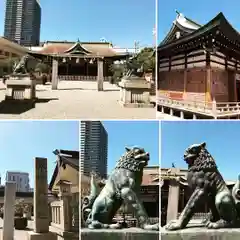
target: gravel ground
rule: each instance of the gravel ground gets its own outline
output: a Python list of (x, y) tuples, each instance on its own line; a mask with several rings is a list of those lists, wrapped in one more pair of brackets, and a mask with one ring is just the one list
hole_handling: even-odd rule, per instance
[[(37, 97), (41, 100), (36, 103), (35, 108), (29, 109), (20, 109), (13, 106), (7, 106), (0, 102), (0, 119), (156, 119), (156, 112), (155, 108), (124, 108), (118, 103), (119, 97), (119, 88), (106, 82), (104, 84), (104, 91), (99, 93), (96, 89), (97, 85), (96, 82), (65, 81), (64, 81), (61, 81), (58, 86), (58, 90), (51, 90), (51, 85), (37, 85)], [(0, 101), (4, 100), (5, 94), (5, 87), (0, 81)], [(19, 113), (14, 113), (18, 109)]]

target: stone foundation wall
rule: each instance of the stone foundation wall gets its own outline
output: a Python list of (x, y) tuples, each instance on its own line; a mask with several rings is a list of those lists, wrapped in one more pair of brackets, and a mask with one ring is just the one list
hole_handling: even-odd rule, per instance
[(160, 233), (156, 231), (146, 231), (141, 229), (135, 228), (128, 228), (130, 229), (114, 230), (96, 230), (82, 229), (81, 231), (81, 235), (80, 239), (83, 240), (126, 240), (124, 239), (131, 240), (148, 240), (146, 239), (153, 240), (159, 240), (160, 238)]
[(209, 230), (205, 228), (187, 228), (189, 229), (179, 230), (180, 231), (167, 232), (164, 230), (165, 231), (161, 233), (161, 240), (210, 240), (236, 240), (240, 239), (240, 229), (225, 229), (213, 230)]

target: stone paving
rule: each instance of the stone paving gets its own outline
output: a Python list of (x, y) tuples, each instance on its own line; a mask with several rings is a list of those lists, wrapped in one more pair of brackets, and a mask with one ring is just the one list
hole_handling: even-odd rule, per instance
[[(99, 119), (156, 119), (156, 112), (155, 108), (124, 108), (118, 103), (120, 92), (119, 94), (119, 89), (116, 85), (112, 85), (107, 82), (104, 82), (104, 92), (99, 92), (96, 90), (97, 84), (96, 82), (70, 81), (59, 81), (58, 90), (51, 90), (51, 85), (37, 85), (37, 97), (41, 100), (36, 103), (35, 108), (29, 109), (23, 109), (20, 114), (13, 113), (13, 109), (17, 109), (14, 107), (8, 107), (0, 105), (0, 119)], [(0, 101), (4, 100), (5, 94), (5, 85), (0, 81)], [(155, 101), (153, 97), (151, 101)]]
[[(32, 231), (33, 229), (33, 221), (28, 221), (28, 229), (24, 230), (14, 230), (14, 240), (26, 240), (28, 239), (28, 235), (27, 233), (28, 231)], [(2, 239), (2, 233), (3, 221), (0, 217), (0, 240)]]

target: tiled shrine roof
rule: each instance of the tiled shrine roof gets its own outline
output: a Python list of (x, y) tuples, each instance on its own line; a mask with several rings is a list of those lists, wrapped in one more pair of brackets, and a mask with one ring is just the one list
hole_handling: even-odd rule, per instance
[[(29, 50), (23, 46), (22, 46), (15, 42), (11, 41), (4, 37), (1, 37), (0, 35), (0, 45), (1, 46), (8, 47), (12, 49), (18, 50), (19, 51), (23, 53), (27, 52)], [(2, 50), (1, 48), (0, 46), (0, 50), (1, 49)]]
[(169, 42), (176, 38), (176, 34), (178, 31), (181, 35), (182, 36), (191, 33), (201, 27), (201, 25), (183, 15), (183, 14), (176, 11), (177, 12), (177, 16), (175, 20), (173, 22), (171, 28), (166, 36), (160, 45), (165, 44), (168, 42)]
[[(45, 43), (41, 49), (35, 52), (38, 54), (49, 55), (58, 55), (62, 56), (75, 55), (77, 56), (80, 55), (92, 57), (90, 56), (112, 57), (117, 56), (122, 56), (123, 54), (118, 52), (114, 50), (113, 46), (109, 43), (101, 42), (70, 42), (64, 41), (66, 42), (49, 42)], [(31, 52), (34, 53), (34, 51)]]
[(162, 58), (167, 57), (173, 54), (174, 55), (183, 54), (187, 52), (190, 52), (199, 48), (204, 48), (208, 49), (215, 48), (224, 53), (229, 54), (237, 59), (240, 57), (239, 51), (240, 47), (240, 35), (238, 31), (234, 29), (232, 25), (227, 20), (222, 12), (221, 12), (206, 24), (201, 26), (194, 30), (194, 29), (186, 34), (182, 34), (178, 37), (174, 36), (177, 35), (174, 31), (171, 35), (172, 37), (158, 46), (158, 53)]

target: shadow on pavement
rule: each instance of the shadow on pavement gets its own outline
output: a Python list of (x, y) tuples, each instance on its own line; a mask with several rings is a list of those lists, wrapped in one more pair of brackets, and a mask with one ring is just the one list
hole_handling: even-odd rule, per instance
[(36, 103), (46, 103), (50, 101), (57, 100), (59, 99), (57, 98), (46, 98), (42, 99), (38, 98), (33, 101), (23, 100), (4, 100), (1, 102), (0, 103), (0, 114), (21, 114), (30, 110), (34, 108)]

